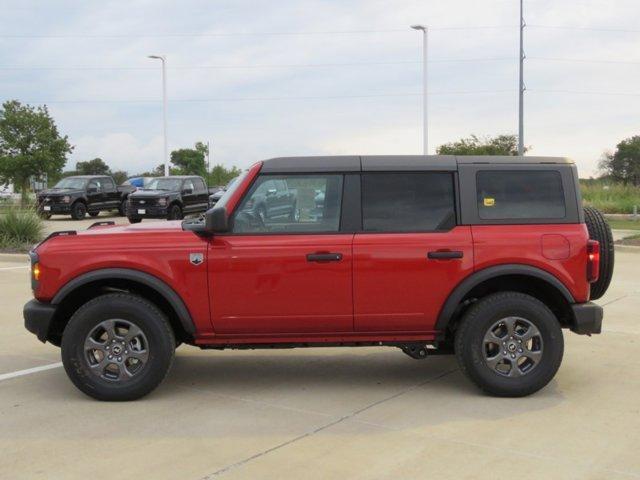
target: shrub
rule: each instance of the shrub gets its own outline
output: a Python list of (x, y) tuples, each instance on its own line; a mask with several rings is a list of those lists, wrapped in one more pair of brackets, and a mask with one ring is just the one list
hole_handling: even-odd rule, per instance
[(629, 185), (625, 185), (617, 183), (606, 183), (598, 181), (591, 182), (585, 181), (581, 181), (581, 189), (583, 201), (585, 205), (592, 206), (600, 210), (605, 213), (632, 213), (635, 204), (640, 208), (640, 188)]
[(42, 221), (34, 210), (20, 211), (13, 209), (9, 209), (6, 214), (0, 214), (0, 248), (19, 249), (25, 249), (41, 240), (43, 236), (44, 228)]

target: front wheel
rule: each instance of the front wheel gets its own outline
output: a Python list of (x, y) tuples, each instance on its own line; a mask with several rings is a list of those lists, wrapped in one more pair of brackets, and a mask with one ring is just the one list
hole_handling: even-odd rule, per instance
[(511, 397), (520, 397), (534, 393), (549, 383), (557, 371), (562, 361), (564, 345), (562, 332), (558, 320), (547, 306), (532, 296), (516, 292), (501, 292), (483, 298), (471, 306), (463, 317), (456, 333), (455, 342), (455, 351), (459, 365), (464, 374), (485, 392), (498, 396)]
[(87, 212), (87, 208), (85, 204), (81, 201), (77, 201), (71, 208), (71, 215), (72, 219), (77, 220), (81, 220), (85, 218)]
[(127, 200), (125, 199), (121, 201), (118, 207), (118, 212), (120, 216), (126, 216), (127, 210)]
[(98, 216), (99, 216), (100, 211), (99, 213), (99, 211), (94, 211), (96, 212), (89, 212), (89, 215), (94, 218)]
[(175, 204), (174, 204), (170, 206), (167, 219), (170, 220), (178, 220), (182, 219), (183, 215), (182, 214), (182, 210), (179, 205)]
[(166, 316), (152, 303), (141, 297), (125, 293), (112, 293), (95, 298), (84, 305), (73, 315), (63, 333), (61, 348), (63, 364), (67, 374), (76, 387), (86, 394), (98, 400), (121, 401), (138, 399), (155, 389), (167, 375), (174, 358), (175, 338)]
[(133, 224), (140, 223), (142, 220), (142, 218), (136, 218), (128, 217), (129, 223)]

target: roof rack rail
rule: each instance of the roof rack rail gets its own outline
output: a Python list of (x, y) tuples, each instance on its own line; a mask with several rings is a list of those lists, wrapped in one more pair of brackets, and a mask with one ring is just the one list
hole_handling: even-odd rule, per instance
[(115, 222), (113, 221), (99, 221), (90, 225), (87, 229), (88, 230), (98, 226), (111, 226), (115, 225)]

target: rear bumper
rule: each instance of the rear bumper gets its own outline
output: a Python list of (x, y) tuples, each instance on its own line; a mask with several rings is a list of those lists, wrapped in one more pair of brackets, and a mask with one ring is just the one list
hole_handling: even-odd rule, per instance
[(56, 308), (51, 304), (39, 302), (38, 300), (32, 299), (23, 307), (23, 313), (26, 329), (37, 336), (40, 341), (45, 342), (47, 339), (52, 321), (55, 314)]
[(600, 306), (592, 302), (585, 302), (587, 303), (575, 304), (571, 306), (574, 316), (574, 323), (571, 329), (574, 333), (591, 335), (601, 333), (601, 329), (603, 316), (603, 308)]

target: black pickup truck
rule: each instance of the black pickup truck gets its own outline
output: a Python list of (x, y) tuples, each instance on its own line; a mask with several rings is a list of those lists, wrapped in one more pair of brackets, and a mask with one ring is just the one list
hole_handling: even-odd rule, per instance
[(116, 186), (112, 177), (97, 175), (84, 175), (82, 176), (72, 176), (61, 179), (53, 188), (39, 192), (37, 198), (38, 204), (37, 208), (40, 215), (44, 218), (48, 219), (54, 214), (70, 215), (74, 220), (81, 220), (88, 214), (93, 217), (98, 216), (101, 211), (116, 210), (124, 216), (126, 212), (126, 203), (128, 196), (137, 188), (128, 185)]
[(169, 177), (158, 177), (154, 179), (144, 188), (140, 188), (129, 196), (126, 215), (131, 223), (138, 223), (144, 218), (165, 218), (169, 220), (180, 220), (187, 214), (201, 213), (207, 211), (209, 191), (203, 178), (199, 176), (171, 176)]

